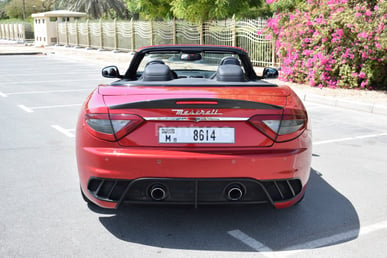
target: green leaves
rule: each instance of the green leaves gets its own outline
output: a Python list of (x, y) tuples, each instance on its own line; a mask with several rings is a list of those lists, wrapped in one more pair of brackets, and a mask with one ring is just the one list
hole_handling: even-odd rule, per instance
[[(186, 20), (190, 22), (198, 24), (215, 19), (222, 19), (231, 18), (234, 14), (238, 16), (254, 16), (253, 10), (256, 12), (255, 18), (257, 17), (259, 8), (262, 8), (264, 0), (237, 0), (239, 1), (231, 0), (126, 0), (130, 12), (138, 11), (142, 17), (149, 19), (166, 19), (174, 17)], [(266, 9), (262, 9), (261, 13), (271, 14), (266, 4), (265, 5)]]
[[(268, 21), (269, 31), (277, 41), (277, 52), (282, 65), (282, 79), (309, 84), (313, 86), (337, 88), (387, 89), (387, 58), (386, 54), (387, 48), (387, 29), (386, 25), (387, 19), (387, 2), (382, 0), (366, 1), (354, 0), (350, 1), (342, 0), (308, 0), (303, 4), (296, 5), (294, 9), (282, 9), (286, 11), (278, 13)], [(287, 4), (288, 0), (279, 0), (277, 4)]]

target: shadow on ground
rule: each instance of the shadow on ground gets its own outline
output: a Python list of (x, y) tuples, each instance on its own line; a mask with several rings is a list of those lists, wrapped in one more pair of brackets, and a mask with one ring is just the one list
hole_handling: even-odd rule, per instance
[[(300, 204), (290, 208), (281, 210), (276, 210), (267, 205), (255, 207), (201, 207), (197, 209), (186, 207), (167, 207), (131, 206), (121, 207), (116, 214), (105, 214), (99, 218), (105, 228), (118, 238), (124, 241), (157, 247), (177, 249), (227, 251), (255, 251), (227, 233), (233, 230), (239, 230), (273, 250), (281, 250), (315, 240), (350, 231), (355, 233), (353, 238), (357, 237), (359, 230), (359, 219), (355, 209), (348, 199), (338, 192), (321, 177), (319, 172), (312, 169), (309, 185), (304, 199)], [(96, 213), (100, 209), (94, 209)]]

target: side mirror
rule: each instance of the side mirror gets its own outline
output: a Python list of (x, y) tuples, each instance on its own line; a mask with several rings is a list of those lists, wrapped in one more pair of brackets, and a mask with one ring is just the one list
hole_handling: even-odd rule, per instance
[(119, 70), (117, 66), (108, 66), (102, 69), (102, 76), (108, 78), (122, 78), (121, 74), (120, 76)]
[(274, 79), (278, 78), (279, 74), (279, 72), (276, 68), (270, 67), (265, 67), (263, 71), (262, 77), (264, 78), (262, 79)]

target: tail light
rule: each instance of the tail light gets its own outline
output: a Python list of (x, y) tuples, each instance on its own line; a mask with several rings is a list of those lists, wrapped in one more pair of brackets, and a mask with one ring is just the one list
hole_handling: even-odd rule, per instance
[(136, 115), (130, 114), (86, 114), (85, 119), (89, 132), (96, 137), (104, 140), (111, 141), (116, 141), (120, 139), (132, 131), (136, 128), (143, 122), (142, 118)]
[(307, 115), (306, 111), (302, 110), (294, 109), (285, 109), (283, 114), (264, 115), (257, 115), (250, 118), (249, 122), (260, 131), (274, 141), (279, 142), (284, 142), (289, 141), (298, 137), (305, 130), (307, 122)]

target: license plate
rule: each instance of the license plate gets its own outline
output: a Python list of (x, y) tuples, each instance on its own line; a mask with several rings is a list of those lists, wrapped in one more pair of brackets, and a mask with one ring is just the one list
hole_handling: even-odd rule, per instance
[(160, 127), (158, 133), (159, 131), (159, 143), (235, 143), (235, 128), (205, 127)]

